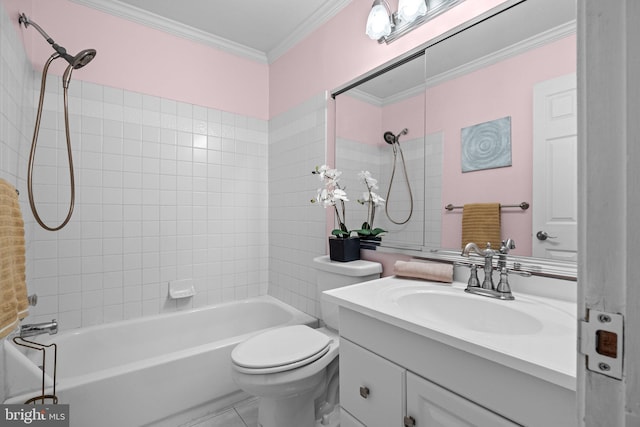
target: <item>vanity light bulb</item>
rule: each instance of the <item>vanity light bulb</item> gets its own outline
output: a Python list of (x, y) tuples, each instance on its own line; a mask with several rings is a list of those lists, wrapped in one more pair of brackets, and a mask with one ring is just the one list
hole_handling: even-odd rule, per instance
[(379, 40), (380, 38), (388, 36), (391, 32), (391, 23), (389, 14), (385, 6), (379, 2), (374, 2), (374, 3), (368, 17), (366, 28), (366, 34), (373, 40)]
[(399, 0), (398, 11), (398, 16), (403, 23), (413, 22), (416, 19), (421, 16), (424, 16), (427, 12), (427, 5), (425, 0)]

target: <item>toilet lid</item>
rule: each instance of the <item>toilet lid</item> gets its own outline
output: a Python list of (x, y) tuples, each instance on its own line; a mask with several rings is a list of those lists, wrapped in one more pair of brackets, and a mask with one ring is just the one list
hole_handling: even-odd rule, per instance
[(295, 325), (274, 329), (257, 335), (237, 345), (232, 352), (232, 360), (236, 366), (266, 373), (278, 372), (295, 368), (313, 362), (328, 352), (332, 338), (305, 325)]

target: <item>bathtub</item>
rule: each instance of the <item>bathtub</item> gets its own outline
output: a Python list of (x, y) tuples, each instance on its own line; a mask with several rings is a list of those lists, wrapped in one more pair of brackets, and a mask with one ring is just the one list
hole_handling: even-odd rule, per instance
[[(69, 403), (71, 427), (132, 426), (174, 426), (230, 405), (247, 397), (231, 380), (230, 353), (235, 345), (260, 331), (279, 326), (297, 324), (316, 326), (317, 320), (269, 296), (262, 296), (237, 302), (225, 303), (187, 311), (106, 324), (35, 338), (43, 343), (55, 342), (58, 347), (57, 379), (56, 392), (60, 403)], [(10, 398), (4, 403), (21, 403), (41, 392), (41, 353), (16, 346), (9, 340), (5, 340), (7, 380)], [(53, 361), (47, 360), (47, 371), (52, 373)], [(51, 377), (46, 384), (51, 385)]]

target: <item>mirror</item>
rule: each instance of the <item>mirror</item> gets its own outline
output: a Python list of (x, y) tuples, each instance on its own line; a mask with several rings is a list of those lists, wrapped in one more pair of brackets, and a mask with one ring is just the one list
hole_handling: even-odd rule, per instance
[[(514, 255), (552, 258), (563, 261), (574, 261), (577, 250), (563, 247), (559, 240), (571, 240), (571, 236), (554, 239), (556, 230), (551, 222), (533, 227), (532, 221), (543, 211), (550, 212), (556, 223), (575, 223), (576, 212), (575, 191), (576, 174), (575, 131), (562, 139), (573, 141), (569, 148), (550, 147), (546, 151), (561, 152), (559, 157), (534, 158), (534, 149), (541, 135), (539, 119), (534, 120), (534, 92), (546, 83), (565, 76), (575, 83), (576, 57), (575, 21), (576, 13), (575, 0), (526, 0), (455, 34), (451, 34), (426, 49), (424, 54), (336, 96), (336, 166), (346, 178), (362, 170), (370, 170), (378, 180), (382, 197), (387, 198), (392, 152), (383, 138), (384, 131), (397, 132), (407, 127), (409, 132), (399, 138), (405, 153), (409, 178), (414, 195), (414, 216), (404, 228), (393, 228), (384, 212), (376, 213), (376, 226), (390, 230), (379, 244), (384, 247), (421, 249), (426, 252), (445, 249), (460, 252), (462, 209), (445, 210), (446, 205), (461, 206), (476, 202), (499, 202), (502, 206), (502, 235), (516, 240)], [(509, 157), (505, 163), (478, 163), (483, 154), (477, 152), (469, 170), (463, 171), (463, 129), (493, 132), (491, 126), (508, 129), (508, 150), (503, 147), (500, 153)], [(396, 180), (391, 187), (389, 210), (400, 212), (406, 209), (406, 193), (402, 170), (396, 169)], [(573, 97), (562, 97), (543, 107), (560, 117), (576, 111), (575, 89)], [(358, 196), (363, 185), (356, 180), (347, 182), (347, 192)], [(351, 203), (349, 215), (363, 218), (362, 206)], [(546, 231), (549, 238), (544, 241), (535, 237), (536, 231)], [(526, 210), (517, 207), (522, 201), (530, 205)], [(546, 245), (546, 249), (536, 252), (536, 245)], [(556, 204), (545, 206), (541, 200), (547, 200)], [(533, 182), (538, 181), (542, 173), (542, 185)], [(540, 172), (542, 165), (550, 170)]]
[[(374, 243), (397, 248), (420, 249), (425, 245), (425, 218), (430, 217), (424, 210), (425, 206), (434, 207), (438, 214), (440, 201), (431, 200), (425, 205), (425, 171), (433, 169), (424, 162), (433, 158), (425, 156), (425, 125), (424, 56), (419, 56), (357, 86), (336, 97), (336, 168), (342, 171), (341, 182), (352, 202), (346, 206), (348, 227), (358, 229), (371, 214), (367, 206), (353, 202), (366, 199), (367, 187), (359, 176), (360, 171), (369, 171), (379, 187), (373, 191), (385, 200), (385, 205), (375, 208), (373, 227), (386, 230), (383, 239)], [(429, 242), (436, 246), (440, 245), (440, 232)], [(440, 225), (430, 228), (440, 230)]]

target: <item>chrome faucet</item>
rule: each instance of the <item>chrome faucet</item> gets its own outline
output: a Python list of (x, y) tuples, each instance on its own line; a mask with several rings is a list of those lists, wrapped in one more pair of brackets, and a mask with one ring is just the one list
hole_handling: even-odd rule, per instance
[(511, 249), (516, 249), (515, 242), (510, 237), (506, 240), (501, 242), (501, 246), (498, 252), (499, 252), (498, 270), (501, 271), (506, 265), (506, 261), (507, 255)]
[(484, 257), (484, 279), (482, 283), (481, 288), (488, 289), (495, 289), (492, 272), (493, 270), (493, 257), (497, 253), (491, 247), (490, 241), (486, 243), (486, 249), (480, 250), (478, 246), (474, 242), (469, 242), (463, 250), (461, 255), (464, 256), (469, 257), (471, 251), (473, 251), (477, 254)]
[[(506, 300), (514, 300), (508, 281), (508, 270), (506, 266), (506, 257), (509, 250), (515, 248), (515, 244), (512, 239), (508, 239), (502, 243), (501, 249), (497, 252), (491, 248), (491, 244), (487, 242), (485, 250), (481, 250), (475, 243), (471, 242), (466, 245), (461, 254), (463, 256), (468, 257), (472, 251), (479, 255), (484, 257), (484, 279), (482, 285), (479, 287), (475, 269), (476, 265), (472, 264), (472, 269), (466, 292)], [(493, 279), (493, 256), (499, 255), (498, 267), (500, 274), (500, 280), (497, 288), (494, 284)]]
[(54, 319), (50, 322), (46, 322), (33, 324), (29, 324), (21, 325), (20, 330), (19, 336), (23, 338), (28, 337), (34, 336), (46, 333), (48, 333), (51, 335), (58, 333), (58, 322)]

